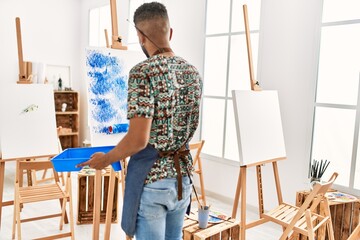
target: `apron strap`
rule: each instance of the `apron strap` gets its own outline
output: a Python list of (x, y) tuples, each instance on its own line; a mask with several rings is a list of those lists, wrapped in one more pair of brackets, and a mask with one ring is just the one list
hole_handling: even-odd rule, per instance
[(184, 146), (179, 149), (180, 150), (174, 151), (166, 151), (160, 152), (159, 150), (159, 156), (162, 157), (166, 157), (173, 156), (175, 168), (177, 173), (177, 183), (178, 199), (179, 201), (182, 200), (182, 177), (180, 163), (180, 156), (187, 156), (190, 152), (191, 151)]

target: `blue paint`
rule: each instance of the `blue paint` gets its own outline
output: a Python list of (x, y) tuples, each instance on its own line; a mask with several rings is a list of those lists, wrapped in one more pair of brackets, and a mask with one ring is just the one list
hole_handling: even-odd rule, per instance
[[(88, 88), (89, 94), (91, 112), (91, 116), (95, 123), (93, 126), (93, 130), (98, 133), (112, 134), (124, 132), (127, 132), (128, 128), (127, 111), (127, 94), (128, 84), (127, 86), (128, 75), (124, 71), (124, 67), (120, 59), (116, 56), (111, 56), (110, 53), (103, 53), (99, 50), (89, 50), (87, 53), (87, 58), (86, 65), (88, 70), (87, 75), (90, 79)], [(109, 131), (109, 126), (112, 126), (112, 132)]]
[(110, 121), (110, 120), (116, 116), (116, 112), (111, 105), (110, 101), (106, 99), (103, 99), (98, 98), (94, 99), (90, 99), (90, 102), (95, 106), (92, 112), (91, 112), (93, 119), (101, 123)]
[(89, 53), (87, 57), (87, 65), (92, 68), (102, 68), (105, 66), (109, 66), (116, 65), (117, 63), (117, 58), (115, 57), (111, 57), (110, 54), (106, 55), (103, 54), (94, 50), (93, 51), (89, 51)]
[(126, 133), (128, 131), (129, 125), (130, 124), (126, 123), (124, 124), (116, 124), (112, 125), (112, 132), (109, 131), (109, 127), (107, 126), (108, 127), (103, 127), (99, 129), (98, 130), (99, 133), (110, 134)]

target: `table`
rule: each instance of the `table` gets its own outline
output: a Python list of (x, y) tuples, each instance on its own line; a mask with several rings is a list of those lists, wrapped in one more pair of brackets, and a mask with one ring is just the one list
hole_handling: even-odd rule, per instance
[[(333, 227), (334, 231), (334, 235), (335, 239), (347, 239), (351, 234), (354, 229), (359, 225), (360, 219), (360, 199), (347, 202), (340, 202), (329, 200), (330, 210)], [(296, 199), (296, 206), (300, 206), (304, 202), (310, 191), (306, 190), (297, 192)], [(318, 235), (318, 239), (328, 239), (327, 233), (326, 233), (325, 229), (319, 229)], [(323, 206), (321, 202), (316, 212), (321, 214), (323, 211)], [(301, 240), (307, 239), (305, 236), (299, 235), (298, 239)], [(335, 191), (334, 189), (329, 191)]]

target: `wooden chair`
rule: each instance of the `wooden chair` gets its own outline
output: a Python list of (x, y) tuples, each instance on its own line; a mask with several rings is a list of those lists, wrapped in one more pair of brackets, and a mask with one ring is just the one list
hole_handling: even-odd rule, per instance
[[(280, 240), (286, 240), (291, 231), (295, 232), (300, 233), (308, 237), (309, 240), (315, 240), (315, 233), (321, 226), (322, 228), (325, 224), (328, 232), (329, 240), (334, 240), (334, 233), (330, 213), (329, 204), (325, 194), (332, 185), (338, 175), (337, 173), (334, 173), (328, 182), (320, 184), (321, 183), (316, 184), (302, 205), (298, 207), (285, 203), (280, 204), (279, 206), (272, 210), (262, 215), (265, 220), (274, 222), (283, 226), (284, 230), (283, 234), (281, 235)], [(324, 203), (324, 216), (315, 213), (314, 211), (322, 200)]]
[[(17, 161), (15, 187), (14, 212), (13, 218), (12, 239), (15, 239), (15, 229), (17, 226), (17, 239), (21, 240), (21, 222), (26, 222), (40, 220), (48, 218), (60, 217), (60, 230), (62, 230), (66, 217), (66, 203), (70, 203), (68, 205), (70, 214), (69, 218), (70, 226), (70, 232), (58, 234), (41, 239), (52, 239), (64, 237), (70, 237), (74, 239), (73, 210), (72, 206), (70, 173), (67, 174), (65, 189), (62, 189), (57, 172), (53, 170), (53, 173), (55, 182), (48, 183), (34, 186), (23, 186), (23, 174), (24, 170), (30, 171), (35, 170), (53, 169), (51, 161), (46, 160), (44, 161)], [(45, 215), (25, 219), (21, 219), (20, 214), (21, 208), (30, 203), (47, 201), (50, 200), (60, 200), (61, 212), (57, 214)], [(39, 212), (43, 212), (41, 208)]]
[[(193, 167), (195, 168), (194, 173), (199, 174), (200, 184), (201, 195), (197, 196), (202, 200), (204, 207), (206, 204), (206, 197), (205, 193), (204, 182), (202, 172), (202, 164), (200, 155), (201, 153), (202, 148), (205, 142), (206, 141), (202, 140), (201, 141), (194, 143), (189, 144), (189, 147), (190, 151), (196, 151), (194, 155), (193, 156)], [(197, 200), (196, 199), (195, 196), (192, 200), (193, 201)]]
[(360, 222), (357, 227), (354, 229), (352, 233), (347, 240), (356, 240), (360, 239)]

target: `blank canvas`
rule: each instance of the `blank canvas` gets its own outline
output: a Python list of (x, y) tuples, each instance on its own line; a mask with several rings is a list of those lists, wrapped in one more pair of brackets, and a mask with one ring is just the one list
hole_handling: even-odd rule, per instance
[(88, 85), (88, 113), (92, 146), (101, 146), (116, 145), (128, 131), (129, 122), (127, 118), (127, 103), (128, 77), (130, 69), (138, 63), (145, 59), (144, 54), (136, 51), (122, 50), (117, 50), (105, 48), (90, 48), (86, 50), (86, 77)]
[(281, 117), (277, 91), (261, 91), (239, 90), (233, 90), (232, 92), (236, 126), (238, 142), (238, 146), (241, 166), (246, 165), (256, 164), (261, 162), (278, 158), (282, 158), (286, 156)]
[(1, 89), (0, 102), (0, 109), (1, 113), (0, 132), (1, 138), (0, 138), (2, 158), (5, 159), (24, 158), (36, 156), (42, 156), (59, 154), (56, 127), (54, 100), (53, 93), (53, 89), (51, 85), (39, 84), (16, 84), (7, 86)]

